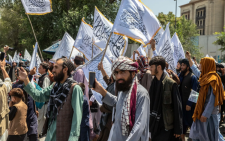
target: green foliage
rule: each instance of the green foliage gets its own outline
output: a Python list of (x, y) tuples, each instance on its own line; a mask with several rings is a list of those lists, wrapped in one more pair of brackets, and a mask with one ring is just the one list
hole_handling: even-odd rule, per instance
[[(115, 18), (120, 4), (120, 0), (52, 0), (53, 12), (45, 15), (31, 15), (29, 16), (33, 25), (37, 38), (39, 45), (42, 50), (50, 46), (55, 41), (62, 38), (65, 32), (67, 32), (75, 39), (82, 19), (84, 16), (86, 22), (92, 25), (93, 21), (95, 5), (100, 11), (105, 14), (106, 17), (113, 22)], [(33, 46), (36, 42), (29, 22), (21, 1), (22, 0), (1, 0), (0, 5), (1, 10), (0, 11), (0, 47), (2, 47), (6, 44), (13, 47), (20, 52), (24, 52), (25, 47), (32, 54)], [(46, 58), (47, 54), (43, 53), (43, 57)]]
[[(213, 34), (218, 36), (216, 38), (218, 39), (213, 43), (216, 45), (221, 45), (221, 48), (220, 49), (222, 52), (225, 51), (225, 32), (221, 31), (223, 32), (216, 32)], [(225, 28), (225, 27), (224, 26), (224, 28)]]
[(175, 15), (171, 12), (170, 12), (167, 14), (159, 13), (159, 15), (157, 17), (159, 20), (163, 28), (165, 29), (169, 21), (170, 23), (170, 33), (172, 37), (175, 32), (177, 33), (183, 47), (185, 51), (189, 51), (192, 55), (193, 56), (197, 56), (195, 57), (199, 60), (203, 55), (200, 53), (200, 49), (199, 47), (195, 45), (196, 39), (195, 37), (198, 36), (198, 32), (196, 28), (196, 26), (192, 21), (184, 19), (186, 18), (184, 17), (178, 17), (176, 20), (176, 29), (175, 26)]

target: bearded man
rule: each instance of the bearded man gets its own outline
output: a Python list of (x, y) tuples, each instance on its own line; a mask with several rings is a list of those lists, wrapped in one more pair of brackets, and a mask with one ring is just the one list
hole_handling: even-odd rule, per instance
[(80, 134), (80, 127), (82, 116), (83, 94), (82, 90), (80, 86), (76, 84), (74, 80), (70, 79), (71, 73), (74, 69), (74, 65), (69, 59), (65, 58), (59, 58), (54, 65), (53, 71), (54, 79), (57, 83), (54, 83), (48, 87), (43, 89), (40, 91), (34, 88), (30, 82), (27, 73), (22, 67), (19, 72), (19, 80), (23, 81), (25, 85), (24, 89), (35, 101), (40, 102), (44, 102), (49, 101), (46, 115), (47, 119), (46, 126), (48, 130), (47, 132), (46, 141), (78, 141)]
[(177, 63), (176, 72), (178, 76), (181, 72), (181, 65), (182, 59), (179, 59)]
[(155, 56), (157, 57), (153, 57), (149, 63), (151, 72), (154, 77), (151, 87), (149, 91), (151, 103), (150, 108), (150, 122), (149, 127), (151, 134), (151, 140), (154, 141), (179, 141), (179, 137), (182, 133), (182, 107), (181, 100), (177, 83), (168, 76), (164, 71), (165, 67), (166, 67), (166, 63), (165, 59), (161, 56)]
[(113, 119), (114, 123), (111, 129), (110, 134), (108, 141), (123, 141), (127, 140), (132, 141), (148, 141), (149, 132), (148, 128), (149, 118), (150, 102), (147, 90), (143, 86), (139, 84), (136, 75), (138, 67), (138, 63), (133, 61), (126, 57), (121, 56), (113, 62), (112, 68), (112, 72), (115, 78), (116, 82), (116, 90), (118, 91), (115, 96), (105, 90), (97, 80), (95, 82), (95, 88), (92, 89), (100, 93), (103, 97), (103, 102), (110, 106), (112, 106), (116, 109), (115, 114)]
[(187, 59), (183, 59), (182, 61), (181, 59), (181, 73), (179, 74), (180, 84), (179, 89), (181, 96), (182, 100), (183, 116), (183, 134), (181, 135), (182, 141), (185, 141), (185, 135), (189, 126), (190, 128), (193, 122), (193, 121), (192, 117), (194, 112), (195, 107), (195, 103), (192, 102), (188, 100), (189, 96), (190, 96), (191, 90), (197, 91), (198, 86), (199, 84), (196, 76), (193, 74), (191, 69), (190, 68), (189, 62)]

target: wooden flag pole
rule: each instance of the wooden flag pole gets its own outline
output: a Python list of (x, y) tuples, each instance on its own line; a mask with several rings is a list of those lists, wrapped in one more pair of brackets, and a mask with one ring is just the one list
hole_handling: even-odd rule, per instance
[(92, 39), (92, 57), (91, 57), (93, 60), (93, 44), (94, 44)]
[[(30, 19), (28, 14), (26, 14), (30, 23), (32, 29), (36, 42), (38, 42), (36, 36), (35, 32), (34, 31), (33, 26)], [(40, 48), (38, 43), (39, 54), (40, 53), (42, 61), (44, 61)]]
[(74, 48), (74, 45), (70, 54), (69, 59), (70, 59)]
[(107, 41), (106, 47), (105, 48), (104, 53), (102, 57), (101, 62), (103, 61), (107, 48), (111, 37), (113, 32), (111, 32)]

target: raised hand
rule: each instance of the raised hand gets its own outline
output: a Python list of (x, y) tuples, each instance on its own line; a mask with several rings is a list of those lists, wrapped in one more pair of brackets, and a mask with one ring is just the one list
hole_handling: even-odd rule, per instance
[(19, 74), (18, 79), (25, 82), (26, 80), (27, 82), (27, 78), (29, 82), (27, 71), (26, 73), (26, 69), (25, 71), (23, 67), (22, 67), (17, 70), (19, 70)]
[(32, 75), (36, 74), (36, 67), (35, 67), (30, 71), (30, 75)]
[(103, 68), (103, 63), (101, 61), (98, 65), (98, 70), (102, 70)]
[(5, 54), (9, 49), (9, 46), (4, 46), (4, 50)]
[(2, 61), (0, 61), (0, 67), (1, 69), (5, 69), (5, 65), (6, 65), (5, 59)]
[(155, 46), (156, 42), (155, 39), (151, 39), (150, 42), (152, 50), (155, 51), (156, 50)]
[(107, 92), (97, 80), (96, 78), (95, 81), (95, 88), (93, 88), (91, 89), (99, 93), (104, 97), (105, 96)]
[(191, 59), (191, 52), (190, 54), (187, 50), (185, 54), (185, 55), (188, 60)]

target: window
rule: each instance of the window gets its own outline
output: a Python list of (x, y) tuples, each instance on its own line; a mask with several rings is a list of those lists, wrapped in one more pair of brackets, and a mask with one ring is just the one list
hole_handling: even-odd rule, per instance
[(204, 29), (199, 29), (199, 33), (200, 35), (204, 35)]

